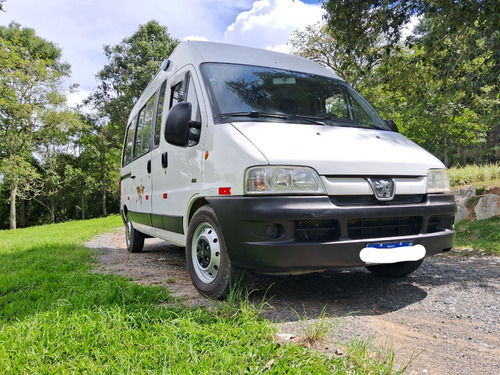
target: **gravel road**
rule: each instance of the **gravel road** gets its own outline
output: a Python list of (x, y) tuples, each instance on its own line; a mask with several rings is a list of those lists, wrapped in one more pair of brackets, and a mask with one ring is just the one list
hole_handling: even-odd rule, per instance
[[(363, 269), (351, 269), (297, 276), (268, 276), (252, 274), (247, 276), (255, 301), (267, 298), (269, 305), (265, 313), (268, 318), (280, 324), (280, 332), (286, 337), (300, 335), (305, 315), (309, 319), (318, 318), (324, 310), (328, 318), (340, 324), (330, 336), (315, 345), (315, 349), (329, 353), (342, 352), (341, 342), (348, 342), (353, 338), (372, 338), (379, 348), (392, 348), (396, 356), (395, 369), (402, 368), (413, 358), (405, 374), (500, 374), (500, 257), (472, 256), (459, 256), (454, 251), (426, 259), (418, 270), (405, 278), (395, 280), (376, 277)], [(156, 239), (147, 239), (144, 251), (139, 254), (128, 254), (125, 245), (124, 234), (122, 230), (98, 236), (87, 244), (88, 248), (101, 249), (98, 272), (111, 273), (132, 277), (139, 283), (158, 285), (166, 288), (190, 305), (212, 305), (210, 301), (199, 295), (192, 285), (185, 264), (184, 249)]]

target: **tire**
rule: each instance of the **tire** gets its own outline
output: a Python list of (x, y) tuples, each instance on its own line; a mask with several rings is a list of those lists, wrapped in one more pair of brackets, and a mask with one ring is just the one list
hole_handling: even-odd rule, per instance
[(365, 266), (369, 271), (378, 276), (396, 278), (405, 276), (413, 272), (419, 268), (423, 261), (423, 259), (416, 261), (410, 261), (391, 264), (387, 264), (370, 266)]
[(126, 240), (127, 248), (130, 253), (137, 253), (142, 251), (144, 246), (144, 242), (145, 236), (134, 228), (132, 223), (127, 217), (126, 224)]
[(224, 299), (229, 291), (231, 281), (237, 276), (238, 272), (232, 265), (230, 261), (224, 239), (216, 216), (213, 210), (210, 206), (206, 205), (201, 207), (194, 215), (189, 225), (187, 236), (186, 253), (186, 258), (188, 270), (192, 281), (197, 290), (202, 294), (212, 299)]

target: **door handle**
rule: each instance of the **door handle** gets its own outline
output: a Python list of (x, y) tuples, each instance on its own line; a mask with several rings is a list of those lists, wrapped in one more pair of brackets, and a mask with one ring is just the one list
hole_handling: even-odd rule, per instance
[(151, 174), (151, 160), (148, 160), (147, 165), (147, 173), (150, 174)]
[(161, 156), (161, 160), (162, 166), (163, 168), (167, 168), (168, 166), (168, 152), (164, 152)]

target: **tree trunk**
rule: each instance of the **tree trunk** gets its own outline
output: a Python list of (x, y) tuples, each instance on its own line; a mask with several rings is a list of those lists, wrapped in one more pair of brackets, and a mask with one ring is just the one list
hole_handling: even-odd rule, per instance
[(49, 208), (51, 219), (51, 223), (54, 224), (55, 222), (55, 210), (56, 210), (54, 198), (52, 197), (50, 197), (49, 202)]
[(104, 216), (107, 216), (106, 201), (106, 192), (105, 171), (105, 156), (102, 152), (100, 158), (100, 160), (101, 173), (100, 174), (101, 194), (102, 204), (102, 211)]
[(25, 228), (27, 225), (27, 214), (29, 202), (27, 200), (23, 199), (22, 199), (20, 203), (21, 203), (20, 208), (20, 213), (19, 217), (20, 223), (19, 227), (21, 228)]
[(102, 188), (102, 205), (103, 215), (106, 216), (107, 216), (106, 199), (106, 194), (105, 185), (103, 184), (104, 186)]
[(85, 220), (85, 201), (84, 190), (84, 186), (82, 186), (81, 193), (81, 219), (84, 220)]
[(12, 188), (10, 196), (10, 229), (15, 229), (17, 228), (16, 223), (16, 207), (17, 189), (17, 185), (16, 185)]

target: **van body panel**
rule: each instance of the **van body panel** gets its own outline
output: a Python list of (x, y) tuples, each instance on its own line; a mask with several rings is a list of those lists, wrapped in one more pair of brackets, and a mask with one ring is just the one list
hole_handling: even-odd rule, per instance
[(220, 194), (218, 189), (230, 188), (230, 191), (220, 191), (224, 194), (239, 195), (243, 195), (243, 179), (247, 166), (269, 164), (268, 160), (238, 129), (229, 123), (215, 125), (207, 130), (207, 134), (205, 142), (206, 158), (204, 162), (204, 167), (202, 193), (203, 196), (216, 196)]
[[(439, 160), (417, 145), (398, 133), (373, 129), (347, 128), (309, 124), (270, 123), (250, 123), (240, 122), (232, 124), (239, 130), (266, 156), (270, 164), (283, 165), (306, 165), (314, 167), (320, 175), (345, 176), (355, 175), (370, 176), (426, 176), (429, 168), (445, 168)], [(266, 136), (262, 136), (264, 131)]]

